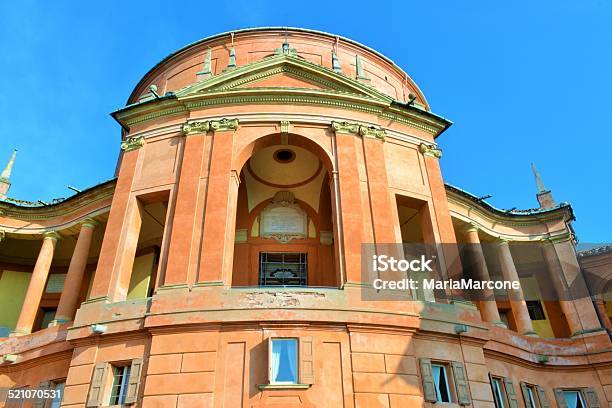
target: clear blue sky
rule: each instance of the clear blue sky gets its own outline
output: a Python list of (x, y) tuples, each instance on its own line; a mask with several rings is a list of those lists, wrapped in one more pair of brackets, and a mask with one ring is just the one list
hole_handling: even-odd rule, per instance
[(491, 203), (500, 208), (531, 208), (537, 206), (530, 164), (533, 160), (557, 200), (572, 202), (577, 216), (576, 229), (581, 242), (612, 242), (611, 130), (607, 122), (612, 108), (612, 2), (605, 0), (473, 1), (467, 0), (427, 1), (260, 1), (235, 0), (211, 7), (210, 2), (126, 1), (83, 2), (14, 1), (0, 3), (0, 163), (3, 167), (14, 147), (20, 149), (12, 178), (11, 197), (32, 200), (69, 196), (68, 184), (84, 189), (112, 177), (119, 148), (120, 128), (108, 114), (124, 104), (133, 87), (146, 71), (171, 52), (201, 38), (228, 30), (259, 26), (296, 26), (326, 31), (349, 37), (384, 53), (406, 70), (422, 89), (435, 112), (454, 121), (454, 125), (438, 140), (445, 152), (441, 162), (446, 181), (478, 195), (492, 194)]

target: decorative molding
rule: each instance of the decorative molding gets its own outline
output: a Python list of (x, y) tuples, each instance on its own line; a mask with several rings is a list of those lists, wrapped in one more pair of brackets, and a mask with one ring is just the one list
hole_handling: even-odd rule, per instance
[(128, 152), (139, 149), (140, 148), (145, 145), (145, 140), (143, 136), (139, 136), (137, 137), (132, 137), (128, 138), (124, 141), (121, 144), (121, 148), (124, 152)]
[(210, 129), (210, 121), (195, 121), (193, 122), (188, 122), (182, 125), (181, 130), (184, 135), (189, 135), (199, 133), (207, 133)]
[(86, 218), (81, 222), (81, 226), (84, 227), (96, 228), (96, 227), (101, 224), (97, 221), (91, 218)]
[(247, 242), (248, 238), (248, 233), (247, 229), (236, 229), (235, 234), (235, 243), (243, 243)]
[(342, 133), (357, 134), (363, 137), (376, 138), (374, 139), (384, 140), (386, 135), (385, 130), (374, 126), (366, 126), (355, 123), (346, 122), (342, 122), (332, 121), (331, 128), (337, 133)]
[(238, 119), (232, 119), (222, 118), (224, 119), (210, 121), (210, 130), (215, 131), (215, 132), (237, 130), (239, 125)]
[(280, 124), (280, 131), (281, 135), (285, 135), (289, 133), (290, 123), (289, 121), (281, 121)]
[(333, 243), (333, 232), (331, 231), (320, 231), (320, 243), (324, 245), (332, 245)]
[(442, 150), (438, 148), (433, 144), (429, 144), (421, 143), (419, 146), (419, 151), (424, 155), (436, 158), (438, 158), (438, 159), (442, 157)]
[(386, 134), (384, 129), (377, 128), (373, 126), (368, 127), (364, 126), (360, 126), (359, 129), (359, 134), (363, 137), (372, 138), (382, 140), (384, 141), (385, 139)]
[(4, 241), (6, 238), (6, 232), (4, 230), (0, 230), (0, 242)]
[(49, 238), (56, 241), (62, 239), (61, 235), (54, 231), (48, 231), (43, 233), (43, 237), (46, 239), (47, 238)]
[(222, 131), (237, 130), (239, 125), (238, 119), (230, 119), (224, 118), (219, 120), (201, 121), (188, 122), (182, 125), (181, 130), (184, 135), (190, 135), (200, 133), (206, 133), (209, 131), (213, 131), (217, 132)]

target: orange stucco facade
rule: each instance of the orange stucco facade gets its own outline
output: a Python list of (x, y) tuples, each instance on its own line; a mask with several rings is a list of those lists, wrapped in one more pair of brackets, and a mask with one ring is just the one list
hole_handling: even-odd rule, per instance
[[(444, 182), (436, 139), (451, 123), (430, 111), (429, 104), (412, 79), (388, 58), (349, 39), (309, 30), (268, 28), (222, 34), (189, 45), (161, 61), (139, 81), (126, 106), (112, 114), (122, 127), (121, 152), (115, 178), (53, 205), (31, 206), (9, 200), (0, 202), (0, 278), (22, 279), (20, 295), (2, 295), (0, 307), (16, 304), (14, 316), (7, 312), (4, 339), (0, 340), (0, 388), (64, 386), (62, 407), (112, 406), (115, 368), (131, 367), (123, 405), (142, 407), (409, 407), (436, 405), (431, 389), (431, 364), (448, 367), (449, 401), (437, 403), (452, 406), (495, 407), (494, 378), (503, 382), (502, 407), (530, 408), (525, 389), (533, 387), (538, 408), (564, 407), (563, 390), (579, 390), (588, 408), (612, 406), (612, 351), (605, 297), (540, 302), (546, 318), (534, 322), (525, 301), (452, 301), (433, 298), (398, 301), (371, 301), (363, 298), (362, 244), (445, 244), (439, 254), (444, 276), (461, 277), (465, 268), (458, 246), (488, 244), (494, 252), (475, 250), (476, 274), (487, 279), (493, 256), (505, 279), (521, 279), (522, 270), (515, 268), (523, 243), (542, 242), (545, 248), (538, 259), (554, 285), (584, 281), (574, 246), (571, 207), (565, 204), (528, 212), (503, 212)], [(298, 339), (298, 380), (291, 384), (273, 384), (270, 379), (270, 340)], [(301, 272), (267, 276), (264, 269), (279, 262), (299, 266)], [(23, 406), (51, 406), (51, 401), (26, 401)]]

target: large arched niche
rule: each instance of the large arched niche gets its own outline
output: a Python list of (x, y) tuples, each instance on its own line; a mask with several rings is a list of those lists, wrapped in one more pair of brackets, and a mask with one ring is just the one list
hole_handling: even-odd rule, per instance
[(232, 287), (255, 286), (287, 286), (340, 287), (338, 263), (338, 241), (335, 237), (334, 187), (330, 180), (334, 167), (329, 152), (315, 141), (298, 134), (282, 134), (274, 133), (257, 138), (244, 146), (234, 155), (233, 166), (240, 179), (236, 203), (236, 227), (232, 279)]

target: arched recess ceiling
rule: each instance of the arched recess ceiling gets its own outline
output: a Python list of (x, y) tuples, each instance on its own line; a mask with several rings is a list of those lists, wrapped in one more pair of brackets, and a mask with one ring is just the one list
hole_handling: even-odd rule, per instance
[[(287, 145), (277, 145), (264, 148), (251, 157), (243, 169), (248, 199), (249, 212), (260, 203), (271, 198), (277, 191), (282, 190), (291, 191), (297, 199), (304, 201), (316, 210), (318, 210), (320, 194), (325, 172), (320, 160), (314, 154), (300, 147)], [(296, 156), (287, 162), (279, 162), (274, 156), (278, 150), (291, 150)]]

